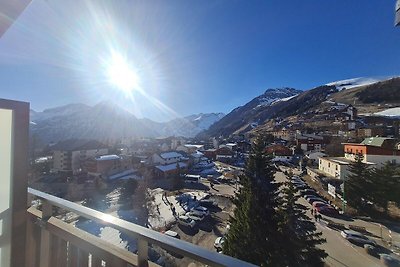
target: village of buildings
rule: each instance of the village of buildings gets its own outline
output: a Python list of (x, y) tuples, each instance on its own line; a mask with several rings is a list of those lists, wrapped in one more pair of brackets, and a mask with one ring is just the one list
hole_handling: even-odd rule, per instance
[[(251, 142), (255, 132), (232, 136), (228, 138), (212, 138), (201, 140), (179, 137), (157, 138), (132, 138), (103, 142), (91, 140), (66, 140), (31, 153), (36, 155), (32, 161), (31, 186), (73, 201), (83, 203), (86, 197), (96, 191), (101, 193), (109, 205), (101, 211), (153, 228), (159, 231), (173, 233), (185, 240), (213, 250), (220, 250), (220, 238), (229, 227), (228, 219), (232, 214), (234, 208), (231, 200), (238, 188), (238, 177), (242, 172), (251, 149)], [(372, 166), (378, 166), (386, 162), (400, 163), (399, 119), (358, 115), (356, 108), (350, 105), (338, 105), (323, 112), (317, 111), (312, 114), (301, 114), (294, 123), (290, 118), (285, 120), (275, 119), (266, 130), (257, 133), (270, 136), (271, 142), (266, 148), (266, 152), (271, 155), (276, 167), (296, 172), (305, 176), (320, 184), (327, 194), (338, 200), (342, 199), (341, 191), (350, 164), (355, 161), (355, 154), (362, 154), (362, 161)], [(130, 180), (147, 181), (148, 195), (147, 202), (123, 211), (119, 199), (124, 182)], [(107, 227), (97, 225), (86, 226), (87, 222), (79, 222), (75, 224), (83, 229), (91, 229), (104, 238), (124, 247), (129, 247), (129, 240), (113, 232), (107, 232)], [(213, 217), (206, 224), (197, 219), (188, 218), (185, 213), (200, 204), (213, 213)], [(181, 188), (173, 188), (177, 178), (182, 182)], [(305, 126), (320, 123), (320, 130)], [(145, 216), (140, 215), (143, 205), (147, 207)], [(194, 230), (193, 224), (198, 225), (198, 229)]]

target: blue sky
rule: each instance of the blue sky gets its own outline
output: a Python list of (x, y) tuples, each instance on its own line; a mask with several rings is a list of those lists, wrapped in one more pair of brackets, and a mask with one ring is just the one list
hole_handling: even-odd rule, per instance
[[(114, 101), (139, 116), (161, 121), (172, 117), (202, 112), (227, 112), (271, 88), (288, 86), (304, 90), (336, 80), (367, 76), (387, 76), (400, 74), (400, 28), (394, 28), (394, 0), (379, 0), (327, 1), (315, 0), (291, 1), (273, 0), (167, 1), (161, 0), (127, 1), (35, 0), (0, 40), (0, 97), (29, 101), (33, 109), (40, 110), (70, 103), (96, 104), (101, 101)], [(105, 67), (112, 51), (122, 54), (139, 75), (141, 89), (133, 92), (129, 98), (105, 79)]]

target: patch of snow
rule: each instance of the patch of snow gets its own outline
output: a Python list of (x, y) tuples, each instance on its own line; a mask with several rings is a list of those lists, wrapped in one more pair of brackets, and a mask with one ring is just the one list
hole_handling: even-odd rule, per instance
[[(185, 214), (187, 212), (184, 208), (185, 205), (180, 205), (175, 196), (168, 196), (167, 198), (168, 204), (165, 200), (163, 196), (165, 191), (160, 188), (155, 188), (157, 189), (151, 190), (150, 194), (154, 199), (152, 210), (149, 215), (148, 222), (149, 226), (153, 229), (159, 229), (164, 228), (171, 223), (175, 222), (175, 218), (173, 214), (171, 209), (171, 205), (175, 207), (175, 211), (177, 215)], [(200, 199), (206, 195), (207, 193), (200, 191), (194, 191), (192, 192), (186, 192), (184, 196), (189, 196), (194, 202), (194, 195), (198, 199)], [(195, 206), (195, 203), (191, 203), (192, 201), (187, 202)], [(186, 209), (191, 207), (185, 207)]]
[(375, 83), (393, 78), (398, 76), (388, 76), (384, 77), (362, 77), (337, 81), (326, 84), (326, 85), (331, 86), (336, 86), (336, 88), (340, 91), (344, 89), (349, 89), (361, 86), (370, 85)]
[(269, 98), (263, 97), (265, 98), (261, 98), (259, 104), (255, 107), (257, 108), (265, 106), (269, 106), (273, 103), (280, 100), (280, 98)]
[(383, 111), (377, 112), (373, 114), (375, 115), (389, 117), (395, 118), (400, 117), (400, 107), (395, 107), (397, 108), (390, 108)]
[(249, 125), (253, 128), (255, 128), (259, 125), (258, 124), (257, 122), (253, 122)]
[(284, 102), (287, 101), (288, 101), (293, 98), (299, 95), (297, 94), (294, 95), (289, 97), (288, 97), (280, 99), (277, 100), (272, 103), (273, 104), (284, 101)]

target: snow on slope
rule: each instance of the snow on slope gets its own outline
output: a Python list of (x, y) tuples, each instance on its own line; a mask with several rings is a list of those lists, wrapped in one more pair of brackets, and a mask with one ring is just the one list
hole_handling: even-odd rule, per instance
[(326, 85), (331, 86), (336, 86), (336, 87), (339, 91), (345, 89), (349, 89), (357, 87), (362, 86), (373, 84), (381, 81), (386, 80), (393, 78), (398, 76), (388, 76), (384, 77), (362, 77), (337, 81), (326, 84)]
[(299, 95), (297, 94), (294, 95), (289, 97), (288, 97), (280, 99), (277, 100), (272, 103), (273, 104), (283, 101), (284, 102), (289, 100)]
[(377, 112), (373, 114), (375, 115), (389, 117), (395, 118), (399, 117), (400, 119), (400, 107), (395, 107), (397, 108), (390, 108), (383, 111)]
[(287, 101), (294, 97), (298, 95), (298, 91), (292, 88), (288, 88), (287, 87), (283, 88), (267, 89), (264, 94), (252, 100), (252, 101), (256, 101), (258, 102), (254, 109), (257, 109), (261, 107), (271, 106), (271, 105), (276, 103), (280, 101)]

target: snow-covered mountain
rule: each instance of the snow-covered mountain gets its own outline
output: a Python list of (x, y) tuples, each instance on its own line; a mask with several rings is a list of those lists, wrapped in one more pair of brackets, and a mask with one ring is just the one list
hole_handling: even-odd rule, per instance
[[(349, 79), (333, 82), (303, 91), (299, 91), (291, 88), (269, 89), (263, 94), (255, 98), (243, 106), (238, 107), (234, 109), (218, 122), (214, 124), (207, 130), (201, 133), (198, 137), (204, 138), (214, 136), (227, 136), (246, 133), (256, 128), (261, 128), (266, 124), (270, 123), (273, 119), (283, 119), (292, 116), (296, 116), (304, 114), (308, 112), (311, 114), (323, 103), (337, 103), (340, 105), (348, 104), (355, 105), (360, 114), (369, 109), (373, 105), (384, 105), (389, 104), (393, 107), (400, 106), (400, 77), (396, 76), (387, 76), (385, 77), (369, 77)], [(383, 116), (394, 117), (398, 116), (399, 109), (397, 108), (374, 114)]]
[(30, 111), (30, 129), (32, 134), (39, 138), (45, 143), (54, 142), (74, 138), (82, 138), (102, 140), (113, 139), (128, 137), (160, 137), (177, 136), (192, 137), (196, 135), (200, 132), (207, 129), (214, 123), (225, 115), (221, 113), (216, 113), (198, 114), (172, 120), (164, 123), (160, 123), (147, 119), (139, 119), (127, 111), (111, 103), (106, 103), (102, 102), (92, 107), (84, 104), (72, 104), (45, 110), (42, 112)]
[(208, 129), (212, 125), (226, 115), (222, 113), (201, 113), (199, 114), (192, 115), (182, 118), (178, 118), (165, 123), (163, 127), (160, 132), (163, 136), (169, 136), (171, 135), (175, 136), (194, 137), (200, 132)]
[(349, 89), (361, 86), (370, 85), (375, 83), (393, 78), (398, 76), (386, 76), (382, 77), (361, 77), (343, 80), (333, 82), (326, 84), (329, 86), (336, 86), (336, 88), (340, 91), (344, 89)]
[(283, 88), (267, 89), (262, 95), (258, 96), (242, 106), (236, 108), (217, 122), (210, 126), (209, 130), (204, 132), (204, 137), (209, 136), (228, 135), (243, 127), (253, 128), (255, 127), (264, 121), (265, 112), (268, 112), (269, 108), (277, 104), (289, 101), (294, 97), (295, 97), (303, 91), (285, 87)]
[(257, 108), (269, 106), (277, 102), (282, 101), (286, 101), (296, 96), (299, 92), (298, 90), (292, 88), (284, 87), (285, 88), (281, 88), (267, 89), (264, 94), (261, 95), (255, 98), (250, 102), (248, 103), (258, 104), (252, 108)]

